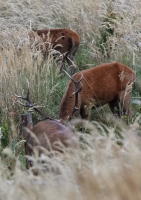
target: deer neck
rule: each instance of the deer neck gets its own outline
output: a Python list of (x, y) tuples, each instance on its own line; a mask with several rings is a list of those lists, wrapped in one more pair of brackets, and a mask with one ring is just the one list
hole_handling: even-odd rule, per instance
[(32, 131), (33, 127), (32, 115), (29, 113), (25, 113), (27, 114), (22, 114), (21, 117), (21, 124), (23, 136), (25, 138), (29, 135), (29, 131)]

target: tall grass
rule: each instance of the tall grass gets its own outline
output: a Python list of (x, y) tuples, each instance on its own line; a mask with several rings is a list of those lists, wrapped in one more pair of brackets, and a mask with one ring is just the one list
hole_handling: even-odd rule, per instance
[[(141, 197), (140, 187), (141, 181), (140, 177), (141, 161), (140, 157), (141, 155), (140, 148), (141, 142), (140, 137), (138, 134), (138, 124), (135, 122), (132, 126), (128, 127), (121, 126), (123, 139), (118, 139), (115, 137), (114, 130), (107, 128), (108, 136), (100, 136), (97, 125), (95, 124), (83, 124), (90, 130), (90, 134), (83, 134), (83, 139), (80, 143), (80, 149), (74, 149), (72, 154), (66, 151), (61, 155), (51, 157), (43, 156), (39, 159), (38, 157), (34, 157), (34, 167), (27, 172), (20, 169), (19, 160), (7, 149), (4, 150), (5, 155), (16, 160), (16, 166), (12, 168), (12, 172), (6, 168), (4, 163), (1, 164), (0, 169), (1, 174), (0, 179), (1, 184), (0, 189), (0, 195), (1, 199), (36, 199), (36, 198), (43, 199), (110, 199), (140, 199)], [(81, 133), (76, 132), (77, 136), (79, 137)], [(121, 142), (120, 146), (116, 143), (120, 141)], [(103, 128), (99, 126), (99, 128)]]
[[(1, 71), (0, 76), (1, 84), (1, 103), (6, 113), (10, 106), (11, 110), (10, 96), (14, 93), (26, 93), (26, 86), (29, 81), (31, 97), (37, 99), (37, 104), (42, 101), (47, 105), (50, 93), (56, 95), (54, 91), (61, 91), (58, 95), (58, 105), (62, 94), (62, 88), (64, 85), (55, 73), (51, 71), (53, 63), (49, 58), (44, 64), (42, 61), (42, 56), (40, 52), (32, 52), (29, 45), (28, 33), (30, 29), (37, 29), (59, 27), (67, 27), (76, 31), (81, 36), (81, 44), (76, 56), (77, 71), (78, 70), (94, 67), (97, 64), (104, 62), (117, 61), (122, 62), (132, 68), (137, 74), (137, 78), (140, 77), (140, 14), (140, 8), (141, 4), (137, 1), (126, 1), (122, 2), (116, 1), (82, 1), (69, 1), (69, 7), (67, 0), (59, 1), (41, 1), (16, 1), (12, 2), (8, 1), (4, 3), (0, 0), (1, 10), (0, 14), (1, 20), (0, 47), (0, 67)], [(49, 91), (54, 88), (52, 92)]]
[[(32, 29), (39, 29), (57, 27), (67, 27), (73, 29), (80, 35), (81, 43), (78, 51), (76, 54), (76, 60), (77, 70), (89, 68), (104, 62), (118, 61), (125, 64), (134, 70), (137, 74), (138, 83), (140, 78), (140, 11), (141, 4), (137, 1), (115, 1), (101, 1), (90, 1), (70, 1), (64, 0), (59, 2), (54, 0), (52, 1), (36, 1), (8, 1), (4, 3), (0, 0), (0, 16), (1, 20), (0, 25), (0, 79), (1, 93), (0, 98), (1, 106), (4, 118), (10, 113), (19, 108), (12, 96), (15, 93), (20, 95), (25, 95), (29, 84), (31, 99), (39, 105), (43, 106), (45, 111), (46, 112), (53, 117), (57, 118), (58, 114), (57, 113), (59, 104), (64, 91), (67, 78), (60, 79), (58, 72), (52, 58), (48, 57), (44, 63), (41, 51), (34, 51), (30, 48), (28, 32)], [(133, 97), (140, 99), (140, 89), (136, 88), (133, 92)]]
[[(68, 80), (68, 78), (59, 74), (59, 70), (50, 55), (45, 62), (40, 51), (35, 51), (30, 48), (28, 32), (32, 29), (42, 29), (63, 27), (67, 27), (74, 30), (80, 35), (81, 43), (79, 48), (76, 54), (75, 61), (78, 70), (90, 68), (101, 63), (116, 61), (124, 63), (136, 72), (138, 85), (133, 88), (132, 97), (135, 101), (141, 99), (140, 84), (141, 71), (140, 66), (141, 39), (140, 28), (141, 21), (140, 17), (141, 3), (137, 0), (86, 0), (64, 0), (60, 1), (52, 0), (34, 0), (30, 1), (26, 0), (0, 1), (0, 135), (2, 143), (1, 150), (9, 144), (10, 149), (6, 149), (1, 153), (0, 180), (0, 199), (45, 199), (49, 198), (72, 199), (140, 199), (140, 170), (141, 166), (140, 153), (140, 118), (135, 121), (136, 117), (140, 115), (140, 103), (133, 106), (133, 124), (127, 127), (111, 121), (109, 110), (105, 106), (101, 111), (93, 113), (95, 121), (92, 121), (93, 124), (85, 124), (81, 131), (74, 131), (80, 140), (80, 150), (74, 150), (73, 156), (66, 151), (65, 156), (53, 157), (43, 157), (44, 162), (40, 165), (35, 157), (35, 163), (37, 167), (38, 176), (34, 176), (31, 169), (28, 173), (23, 169), (25, 165), (23, 146), (24, 141), (17, 139), (17, 127), (19, 122), (20, 114), (27, 111), (25, 108), (19, 105), (13, 94), (26, 96), (28, 86), (31, 100), (38, 106), (40, 106), (44, 113), (53, 118), (58, 118), (58, 107)], [(107, 115), (108, 122), (104, 123)], [(38, 117), (34, 115), (36, 121)], [(91, 127), (91, 131), (87, 130)]]

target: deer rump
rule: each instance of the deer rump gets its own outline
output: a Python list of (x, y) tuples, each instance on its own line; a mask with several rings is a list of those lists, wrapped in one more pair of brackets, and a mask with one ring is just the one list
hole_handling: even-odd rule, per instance
[[(65, 28), (59, 29), (60, 28), (56, 29), (38, 30), (34, 30), (34, 32), (31, 32), (29, 33), (31, 46), (33, 45), (31, 44), (35, 44), (37, 49), (41, 49), (45, 58), (48, 54), (50, 49), (54, 51), (51, 51), (54, 58), (57, 58), (57, 63), (61, 62), (62, 65), (64, 64), (65, 60), (66, 60), (69, 66), (73, 65), (74, 57), (75, 54), (78, 48), (80, 43), (80, 39), (79, 35), (75, 32), (69, 29)], [(74, 72), (74, 70), (75, 66), (72, 66), (72, 70), (70, 66), (71, 74), (75, 73)], [(63, 65), (61, 68), (61, 71), (62, 69)], [(36, 39), (36, 43), (35, 41)]]
[[(42, 38), (43, 42), (51, 42), (52, 46), (52, 48), (58, 51), (63, 54), (64, 53), (69, 52), (73, 54), (71, 55), (74, 55), (79, 45), (80, 41), (80, 39), (78, 35), (73, 31), (69, 29), (51, 29), (47, 30), (35, 30), (35, 34), (36, 33)], [(46, 44), (47, 50), (48, 48), (48, 44)]]
[[(84, 70), (73, 75), (72, 78), (75, 80), (79, 78), (83, 75), (83, 77), (81, 81), (82, 85), (82, 89), (78, 96), (78, 106), (80, 110), (80, 114), (82, 118), (87, 119), (90, 117), (90, 113), (92, 108), (98, 107), (108, 103), (110, 108), (112, 112), (120, 117), (122, 114), (130, 117), (131, 115), (130, 94), (131, 96), (132, 85), (135, 79), (135, 74), (131, 69), (124, 65), (116, 62), (117, 63), (109, 63), (100, 65), (96, 67), (90, 69)], [(74, 97), (73, 93), (74, 89), (74, 86), (71, 81), (69, 81), (67, 87), (60, 104), (59, 111), (59, 118), (62, 122), (65, 121), (70, 114), (72, 107), (74, 104)], [(122, 108), (122, 113), (121, 111)]]

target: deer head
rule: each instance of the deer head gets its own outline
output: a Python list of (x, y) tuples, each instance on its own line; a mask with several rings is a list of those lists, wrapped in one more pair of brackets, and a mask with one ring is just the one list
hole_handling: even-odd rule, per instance
[[(51, 118), (48, 117), (44, 114), (36, 107), (34, 105), (31, 101), (29, 97), (29, 88), (27, 93), (28, 94), (24, 97), (16, 95), (15, 96), (22, 99), (27, 101), (29, 103), (25, 104), (23, 104), (20, 100), (19, 103), (24, 106), (32, 108), (41, 115), (40, 122), (36, 123), (38, 124), (33, 125), (31, 113), (21, 115), (21, 119), (23, 128), (23, 134), (26, 141), (25, 146), (25, 151), (26, 155), (32, 155), (33, 153), (33, 149), (34, 147), (39, 148), (39, 155), (43, 152), (40, 148), (41, 147), (47, 150), (53, 150), (62, 152), (62, 149), (58, 148), (58, 146), (56, 146), (56, 143), (59, 142), (67, 148), (77, 148), (78, 146), (78, 140), (74, 133), (67, 127), (60, 122), (59, 120), (55, 120)], [(72, 110), (71, 114), (68, 119), (70, 121), (74, 114), (78, 109), (77, 106), (77, 96), (81, 89), (77, 86), (80, 82), (82, 78), (77, 82), (74, 81), (75, 85), (75, 92), (76, 98), (73, 110)], [(32, 164), (27, 159), (27, 167), (31, 166)], [(69, 76), (71, 78), (72, 82), (74, 80)]]
[[(79, 93), (82, 89), (82, 85), (81, 81), (83, 77), (83, 74), (78, 81), (76, 81), (64, 70), (63, 70), (70, 79), (74, 84), (74, 93), (73, 91), (72, 95), (75, 95), (74, 108), (73, 107), (72, 112), (69, 116), (68, 114), (68, 118), (65, 120), (67, 121), (71, 120), (73, 117), (75, 113), (75, 112), (79, 111), (78, 102), (78, 95)], [(60, 122), (63, 123), (65, 122), (61, 120), (61, 119), (60, 117)], [(80, 88), (79, 86), (80, 84)]]

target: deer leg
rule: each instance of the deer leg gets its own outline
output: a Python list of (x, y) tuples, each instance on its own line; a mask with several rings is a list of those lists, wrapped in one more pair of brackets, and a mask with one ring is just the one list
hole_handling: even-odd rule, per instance
[(59, 66), (60, 69), (60, 73), (62, 73), (62, 69), (64, 68), (64, 60), (65, 60), (62, 55), (58, 57), (56, 55), (55, 62), (58, 68)]
[(61, 54), (56, 60), (57, 67), (58, 65), (60, 68), (60, 74), (63, 73), (63, 69), (66, 67), (64, 67), (65, 65), (65, 61), (67, 57), (67, 54), (68, 52)]
[(129, 122), (131, 115), (131, 108), (130, 95), (131, 97), (130, 93), (126, 94), (125, 91), (120, 91), (118, 95), (113, 101), (109, 102), (109, 106), (113, 114), (117, 114), (115, 115), (119, 117), (123, 116), (127, 116)]
[(132, 108), (131, 110), (131, 104), (130, 97), (131, 99), (131, 95), (130, 91), (129, 93), (125, 91), (121, 91), (119, 94), (119, 99), (121, 107), (122, 112), (122, 116), (123, 115), (127, 116), (128, 120), (130, 119), (132, 114), (131, 112)]
[(69, 66), (69, 68), (72, 76), (75, 72), (75, 68), (76, 68), (74, 64), (74, 57), (76, 50), (77, 52), (77, 46), (76, 48), (74, 44), (66, 57), (66, 60)]
[(74, 57), (73, 56), (69, 54), (66, 58), (66, 60), (69, 66), (69, 69), (72, 76), (75, 72), (74, 59)]
[(63, 73), (64, 66), (64, 62), (61, 62), (60, 67), (60, 71), (59, 69), (61, 75), (62, 72)]
[(117, 117), (121, 117), (121, 113), (120, 104), (118, 97), (118, 95), (115, 99), (110, 102), (109, 101), (109, 106), (112, 113)]
[(90, 120), (91, 114), (91, 112), (92, 106), (91, 106), (87, 104), (83, 106), (80, 110), (80, 114), (82, 118), (83, 119)]

